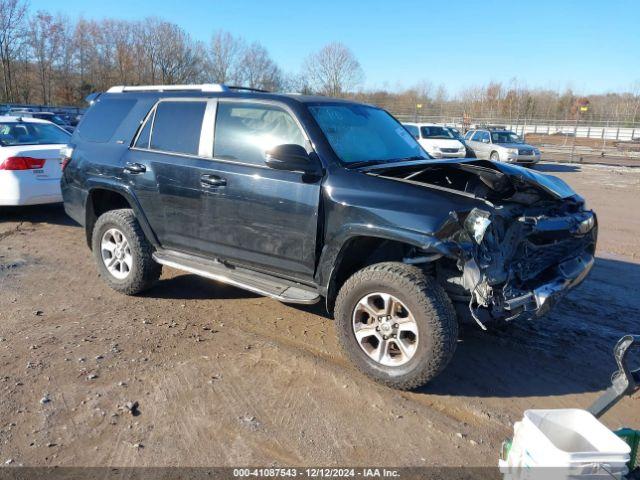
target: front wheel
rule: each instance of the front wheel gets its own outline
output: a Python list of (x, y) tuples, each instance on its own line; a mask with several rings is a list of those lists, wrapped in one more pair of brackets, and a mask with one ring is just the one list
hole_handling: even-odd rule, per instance
[(498, 152), (494, 152), (496, 151), (492, 152), (490, 156), (490, 160), (497, 162), (499, 161), (499, 156)]
[(336, 299), (335, 314), (339, 340), (345, 353), (361, 371), (373, 379), (388, 386), (404, 390), (417, 388), (431, 380), (443, 370), (452, 358), (457, 343), (458, 325), (452, 304), (443, 289), (417, 267), (395, 262), (386, 262), (369, 266), (357, 272), (344, 283)]

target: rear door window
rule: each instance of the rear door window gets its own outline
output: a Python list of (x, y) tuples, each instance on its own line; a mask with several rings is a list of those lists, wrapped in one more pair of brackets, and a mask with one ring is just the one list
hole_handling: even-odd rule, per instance
[(206, 101), (162, 101), (157, 106), (152, 130), (149, 148), (153, 150), (194, 155), (198, 155), (202, 123), (206, 107)]
[(84, 116), (77, 129), (78, 135), (86, 141), (100, 143), (108, 142), (113, 136), (118, 127), (129, 113), (138, 100), (134, 99), (111, 98), (106, 98), (99, 101), (90, 108)]

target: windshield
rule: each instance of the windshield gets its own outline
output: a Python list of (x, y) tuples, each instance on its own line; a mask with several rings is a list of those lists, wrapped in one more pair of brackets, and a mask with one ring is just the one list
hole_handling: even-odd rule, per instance
[(454, 137), (450, 131), (446, 127), (438, 126), (422, 126), (421, 129), (421, 133), (423, 138), (441, 139), (454, 139)]
[(56, 144), (63, 144), (67, 143), (70, 137), (69, 133), (54, 125), (43, 123), (17, 122), (2, 122), (0, 125), (0, 146), (25, 145)]
[(309, 106), (310, 112), (319, 125), (334, 151), (341, 161), (347, 164), (355, 164), (378, 163), (411, 159), (425, 159), (429, 158), (411, 134), (387, 112), (378, 108), (355, 104), (318, 104)]
[(506, 143), (523, 143), (521, 138), (516, 134), (512, 132), (506, 131), (500, 132), (492, 132), (491, 134), (492, 142), (497, 144)]

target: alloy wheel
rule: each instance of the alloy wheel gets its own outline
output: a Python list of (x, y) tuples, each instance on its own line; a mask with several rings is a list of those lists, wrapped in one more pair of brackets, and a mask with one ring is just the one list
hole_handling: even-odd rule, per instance
[(367, 295), (360, 299), (354, 309), (352, 319), (353, 332), (360, 348), (373, 360), (381, 365), (394, 367), (404, 365), (412, 359), (417, 351), (419, 335), (417, 322), (407, 307), (395, 296), (381, 292), (375, 292)]

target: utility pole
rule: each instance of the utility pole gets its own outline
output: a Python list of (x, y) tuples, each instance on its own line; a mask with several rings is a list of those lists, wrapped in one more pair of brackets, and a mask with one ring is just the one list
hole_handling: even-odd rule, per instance
[(422, 108), (422, 104), (421, 103), (417, 103), (415, 104), (414, 117), (414, 122), (417, 123), (418, 121), (418, 111)]
[(581, 99), (578, 103), (576, 110), (576, 114), (574, 127), (572, 147), (570, 157), (570, 161), (572, 164), (574, 160), (575, 144), (576, 146), (578, 125), (581, 112), (582, 113), (586, 113), (589, 108), (589, 101), (586, 99)]

